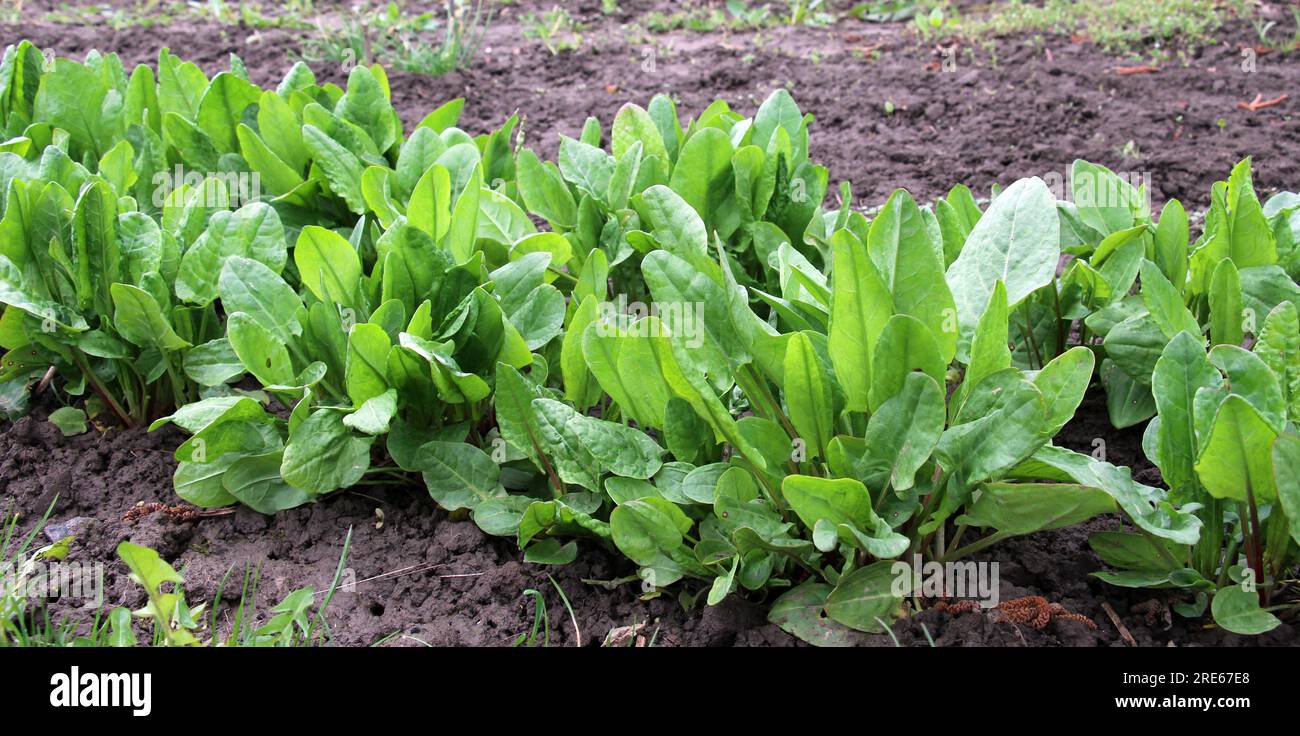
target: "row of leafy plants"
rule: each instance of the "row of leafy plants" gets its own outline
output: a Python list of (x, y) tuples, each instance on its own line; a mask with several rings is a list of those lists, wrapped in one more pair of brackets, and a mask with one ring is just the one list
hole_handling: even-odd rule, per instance
[[(341, 88), (296, 64), (274, 90), (254, 86), (238, 62), (212, 78), (166, 51), (128, 74), (115, 54), (48, 60), (25, 42), (7, 49), (0, 65), (0, 205), (0, 346), (6, 349), (0, 393), (12, 414), (43, 386), (127, 427), (173, 424), (190, 435), (176, 451), (175, 491), (198, 507), (243, 504), (268, 515), (365, 482), (422, 482), (443, 509), (466, 510), (484, 532), (516, 538), (528, 561), (561, 565), (576, 558), (579, 537), (616, 549), (635, 563), (646, 589), (715, 604), (732, 594), (772, 600), (771, 620), (812, 643), (844, 642), (852, 630), (878, 632), (915, 604), (894, 586), (893, 562), (913, 554), (953, 562), (1000, 540), (1120, 512), (1132, 531), (1096, 533), (1091, 540), (1112, 585), (1184, 588), (1183, 615), (1211, 614), (1225, 629), (1256, 633), (1279, 625), (1300, 538), (1300, 325), (1300, 196), (1287, 193), (1259, 202), (1246, 160), (1215, 186), (1199, 237), (1176, 200), (1154, 216), (1144, 191), (1097, 164), (1075, 162), (1068, 197), (1034, 177), (1010, 184), (984, 205), (963, 185), (925, 206), (900, 189), (868, 218), (844, 184), (828, 208), (828, 171), (810, 158), (809, 117), (781, 90), (747, 118), (720, 101), (684, 122), (669, 96), (622, 108), (607, 129), (593, 118), (548, 161), (527, 146), (519, 118), (478, 137), (457, 128), (462, 100), (439, 107), (405, 134), (381, 67), (356, 67)], [(1127, 469), (1052, 444), (1095, 382), (1104, 388), (1115, 427), (1148, 422), (1143, 446), (1170, 488), (1138, 484)]]

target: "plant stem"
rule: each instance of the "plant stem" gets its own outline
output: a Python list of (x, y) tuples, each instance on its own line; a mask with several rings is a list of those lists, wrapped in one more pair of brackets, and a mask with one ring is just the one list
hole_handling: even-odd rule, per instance
[(943, 557), (941, 561), (945, 562), (956, 561), (968, 555), (983, 549), (991, 545), (1004, 540), (1015, 535), (1005, 532), (999, 531), (973, 542), (966, 546), (953, 550)]
[(83, 352), (79, 349), (74, 347), (72, 351), (74, 362), (83, 373), (92, 387), (101, 397), (127, 428), (134, 428), (138, 425), (98, 379), (90, 368)]

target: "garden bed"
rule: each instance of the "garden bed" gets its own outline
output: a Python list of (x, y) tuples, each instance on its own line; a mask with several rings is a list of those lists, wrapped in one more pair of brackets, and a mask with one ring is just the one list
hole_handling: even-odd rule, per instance
[[(1260, 95), (1271, 98), (1300, 86), (1300, 65), (1264, 55), (1253, 73), (1241, 71), (1242, 49), (1256, 41), (1248, 25), (1237, 23), (1219, 33), (1221, 42), (1151, 73), (1119, 73), (1131, 61), (1105, 53), (1084, 39), (1007, 37), (958, 56), (955, 72), (942, 71), (942, 55), (897, 24), (842, 22), (826, 28), (771, 28), (757, 46), (750, 31), (668, 31), (640, 44), (625, 41), (623, 22), (652, 8), (671, 9), (676, 3), (658, 0), (624, 5), (623, 15), (602, 16), (599, 2), (579, 2), (574, 13), (588, 23), (583, 46), (556, 56), (523, 36), (521, 15), (552, 4), (522, 1), (501, 10), (473, 67), (438, 77), (392, 72), (393, 104), (408, 130), (427, 112), (455, 96), (467, 99), (459, 126), (472, 134), (487, 133), (518, 111), (527, 144), (553, 159), (562, 135), (577, 136), (589, 115), (608, 122), (627, 100), (643, 103), (656, 93), (672, 93), (685, 119), (720, 97), (748, 116), (772, 90), (787, 87), (814, 117), (813, 156), (828, 166), (831, 181), (851, 180), (856, 203), (880, 204), (897, 187), (928, 203), (960, 181), (979, 193), (1021, 177), (1067, 172), (1076, 157), (1149, 175), (1155, 210), (1175, 196), (1193, 213), (1209, 206), (1209, 184), (1250, 155), (1259, 198), (1300, 183), (1300, 122), (1292, 102), (1252, 113), (1237, 106)], [(267, 517), (242, 507), (225, 514), (178, 520), (161, 511), (127, 519), (138, 503), (174, 503), (172, 452), (185, 436), (168, 426), (152, 433), (108, 427), (67, 438), (45, 419), (52, 405), (39, 401), (30, 416), (5, 426), (0, 438), (0, 485), (28, 528), (57, 497), (51, 525), (77, 524), (76, 556), (108, 561), (122, 539), (152, 547), (184, 575), (190, 603), (211, 600), (231, 566), (262, 565), (260, 599), (269, 603), (304, 585), (328, 588), (351, 528), (348, 567), (358, 585), (335, 596), (328, 615), (335, 644), (507, 646), (532, 625), (533, 605), (523, 591), (538, 590), (548, 603), (551, 645), (600, 644), (613, 629), (643, 624), (657, 646), (795, 645), (800, 642), (766, 620), (766, 601), (731, 595), (720, 605), (683, 610), (672, 589), (643, 601), (639, 582), (597, 586), (635, 574), (635, 564), (583, 541), (576, 563), (558, 567), (527, 564), (514, 541), (485, 535), (466, 517), (438, 509), (423, 488), (359, 485), (317, 502)], [(1086, 543), (1089, 532), (1130, 527), (1113, 513), (1077, 526), (1011, 539), (971, 558), (1000, 563), (1002, 600), (1038, 595), (1095, 623), (1056, 619), (1040, 630), (974, 611), (958, 615), (931, 609), (895, 623), (891, 634), (862, 635), (860, 642), (876, 646), (1089, 646), (1298, 645), (1300, 625), (1290, 622), (1258, 637), (1239, 636), (1168, 612), (1181, 594), (1116, 588), (1088, 575), (1104, 567)], [(24, 39), (76, 59), (93, 48), (117, 52), (127, 66), (155, 62), (158, 48), (169, 47), (213, 74), (237, 52), (254, 83), (272, 88), (287, 67), (286, 54), (307, 31), (249, 28), (188, 20), (175, 25), (113, 29), (42, 22), (0, 26), (0, 47)], [(1132, 467), (1135, 479), (1159, 487), (1160, 473), (1142, 454), (1142, 426), (1116, 431), (1107, 419), (1104, 395), (1093, 389), (1054, 443), (1087, 454), (1103, 439), (1109, 463)], [(137, 608), (145, 595), (115, 562), (108, 566), (106, 603)], [(55, 601), (47, 606), (53, 619), (87, 616), (71, 602)], [(342, 68), (314, 64), (320, 82), (346, 83)], [(238, 586), (226, 587), (227, 605), (238, 602)], [(1103, 605), (1110, 606), (1126, 631), (1123, 635)]]

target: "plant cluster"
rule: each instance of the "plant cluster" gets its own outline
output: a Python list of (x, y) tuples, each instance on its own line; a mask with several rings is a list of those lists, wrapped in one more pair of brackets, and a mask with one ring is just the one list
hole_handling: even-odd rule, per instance
[[(1153, 217), (1144, 191), (1101, 166), (1076, 161), (1066, 200), (1038, 177), (1010, 183), (984, 207), (964, 185), (924, 206), (900, 189), (870, 218), (853, 207), (849, 186), (827, 207), (828, 171), (810, 158), (810, 117), (779, 90), (747, 118), (720, 100), (684, 121), (669, 96), (622, 107), (608, 128), (590, 118), (576, 138), (562, 137), (554, 162), (528, 147), (518, 119), (477, 137), (458, 128), (461, 99), (434, 110), (407, 134), (395, 113), (382, 67), (355, 67), (344, 88), (320, 83), (300, 64), (273, 90), (258, 89), (236, 68), (213, 77), (167, 53), (128, 74), (114, 55), (51, 62), (26, 43), (7, 49), (0, 67), (1, 180), (5, 194), (0, 259), (4, 396), (13, 407), (49, 374), (64, 396), (90, 395), (88, 414), (115, 413), (124, 425), (172, 423), (190, 435), (177, 450), (176, 492), (201, 508), (242, 504), (270, 514), (361, 483), (422, 481), (440, 507), (465, 511), (484, 532), (515, 538), (528, 561), (561, 565), (576, 558), (579, 537), (615, 549), (634, 562), (648, 595), (677, 582), (684, 604), (742, 594), (772, 599), (772, 620), (813, 643), (843, 642), (852, 630), (878, 632), (914, 604), (894, 586), (893, 561), (908, 554), (952, 562), (1008, 537), (1075, 524), (1102, 513), (1123, 513), (1133, 531), (1093, 537), (1112, 584), (1184, 587), (1228, 629), (1260, 632), (1278, 623), (1267, 609), (1286, 604), (1300, 523), (1297, 435), (1300, 196), (1257, 201), (1246, 160), (1218, 185), (1196, 241), (1177, 201)], [(1146, 451), (1164, 472), (1169, 491), (1135, 482), (1128, 469), (1052, 444), (1097, 379), (1105, 388), (1117, 427), (1148, 420)]]

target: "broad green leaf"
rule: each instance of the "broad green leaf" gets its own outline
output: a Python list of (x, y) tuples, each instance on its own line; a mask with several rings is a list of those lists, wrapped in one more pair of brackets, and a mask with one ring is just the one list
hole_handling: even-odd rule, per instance
[(1049, 189), (1039, 178), (1019, 180), (1004, 190), (993, 202), (972, 230), (960, 254), (947, 271), (947, 281), (955, 301), (963, 344), (967, 342), (997, 282), (1002, 281), (1006, 287), (1008, 304), (1015, 305), (1037, 289), (1053, 281), (1059, 258), (1059, 224), (1054, 199)]
[(354, 485), (360, 480), (370, 463), (370, 448), (373, 438), (356, 436), (343, 424), (343, 413), (329, 409), (318, 409), (293, 431), (285, 448), (280, 472), (286, 482), (315, 496)]
[(312, 224), (302, 229), (294, 250), (294, 259), (303, 285), (320, 301), (331, 301), (355, 309), (359, 307), (358, 283), (362, 274), (359, 256), (353, 246), (338, 233)]
[(942, 390), (933, 379), (923, 373), (908, 373), (902, 390), (879, 406), (868, 422), (865, 436), (869, 469), (886, 474), (884, 480), (898, 493), (914, 487), (915, 474), (930, 457), (944, 429), (944, 398)]
[(946, 363), (933, 333), (920, 321), (908, 315), (899, 314), (891, 317), (880, 334), (872, 360), (873, 374), (870, 404), (873, 411), (902, 390), (907, 375), (914, 370), (922, 371), (942, 386), (946, 382)]
[(300, 506), (311, 501), (311, 496), (302, 490), (285, 483), (280, 472), (283, 456), (283, 450), (242, 456), (233, 461), (221, 477), (222, 488), (241, 503), (260, 513), (271, 515), (283, 510)]
[(1083, 485), (1052, 483), (988, 483), (981, 486), (978, 496), (967, 508), (966, 513), (957, 519), (957, 523), (981, 527), (991, 527), (1006, 534), (1018, 535), (1066, 527), (1081, 523), (1100, 514), (1117, 512), (1118, 508), (1113, 498), (1103, 490)]
[(1240, 345), (1245, 337), (1242, 325), (1244, 319), (1241, 280), (1237, 267), (1231, 259), (1225, 259), (1214, 269), (1208, 297), (1210, 314), (1210, 337), (1213, 345), (1227, 344)]
[(382, 393), (367, 399), (357, 407), (355, 411), (344, 416), (342, 424), (364, 434), (375, 436), (382, 435), (388, 432), (390, 424), (397, 411), (398, 393), (395, 389), (390, 389)]
[(350, 211), (357, 215), (364, 214), (367, 210), (361, 187), (363, 168), (361, 159), (315, 125), (307, 124), (302, 127), (303, 142), (310, 153), (314, 164), (319, 166), (332, 190), (344, 199)]
[(472, 445), (456, 442), (432, 441), (420, 447), (417, 460), (430, 495), (439, 506), (449, 511), (464, 508), (473, 509), (484, 501), (504, 495), (499, 481), (500, 467), (490, 456)]
[(1203, 488), (1216, 498), (1237, 500), (1241, 502), (1268, 503), (1277, 497), (1270, 452), (1273, 443), (1279, 434), (1245, 398), (1233, 393), (1221, 404), (1215, 417), (1210, 434), (1196, 461), (1195, 469)]
[(1300, 436), (1289, 433), (1279, 435), (1275, 441), (1271, 450), (1271, 455), (1275, 484), (1277, 488), (1279, 503), (1288, 523), (1291, 537), (1300, 544)]
[(1180, 332), (1186, 332), (1198, 337), (1201, 333), (1200, 327), (1195, 317), (1184, 305), (1182, 296), (1153, 262), (1144, 260), (1141, 267), (1141, 296), (1152, 318), (1165, 336), (1171, 339)]
[(1048, 446), (1039, 449), (1030, 460), (1012, 472), (1012, 477), (1057, 482), (1070, 482), (1101, 489), (1113, 497), (1120, 507), (1136, 525), (1155, 536), (1185, 545), (1195, 544), (1199, 537), (1201, 522), (1194, 514), (1175, 509), (1166, 499), (1163, 491), (1133, 481), (1130, 470), (1063, 448)]
[(709, 232), (722, 228), (723, 206), (733, 188), (732, 160), (733, 147), (726, 133), (716, 128), (706, 128), (697, 131), (687, 139), (678, 155), (670, 180), (670, 188), (692, 207), (703, 221)]
[(1286, 414), (1292, 422), (1300, 422), (1300, 321), (1295, 304), (1288, 301), (1279, 305), (1269, 313), (1260, 331), (1253, 351), (1275, 376), (1283, 393), (1287, 408)]
[(834, 276), (832, 283), (831, 312), (828, 335), (830, 357), (838, 380), (844, 391), (848, 410), (861, 412), (870, 409), (869, 399), (872, 382), (871, 359), (880, 334), (893, 311), (888, 290), (868, 255), (866, 247), (847, 230), (841, 230), (832, 237)]
[(218, 291), (222, 301), (222, 307), (228, 312), (245, 312), (287, 345), (302, 334), (302, 326), (307, 317), (307, 311), (297, 293), (277, 274), (259, 261), (239, 256), (232, 256), (226, 260), (218, 280)]
[(388, 355), (392, 348), (388, 334), (379, 326), (369, 322), (354, 325), (348, 336), (345, 375), (347, 391), (355, 406), (359, 407), (368, 400), (382, 394), (389, 389), (387, 378)]
[(1157, 438), (1157, 454), (1152, 458), (1159, 466), (1164, 480), (1174, 492), (1184, 498), (1191, 498), (1186, 487), (1195, 480), (1193, 466), (1199, 453), (1193, 409), (1196, 392), (1203, 387), (1218, 388), (1223, 382), (1221, 375), (1211, 364), (1200, 340), (1188, 333), (1175, 335), (1157, 362), (1152, 377), (1152, 391), (1160, 417)]
[(1230, 585), (1220, 589), (1215, 593), (1211, 606), (1211, 612), (1216, 623), (1222, 628), (1237, 634), (1250, 635), (1258, 635), (1271, 630), (1282, 624), (1280, 619), (1260, 607), (1259, 594), (1253, 591), (1247, 591), (1238, 585)]
[(800, 475), (789, 475), (782, 482), (782, 494), (786, 501), (808, 528), (812, 529), (819, 520), (825, 519), (836, 525), (845, 524), (865, 529), (875, 517), (870, 494), (861, 482), (847, 478), (834, 480)]
[(825, 448), (831, 437), (835, 415), (829, 377), (825, 375), (811, 342), (804, 333), (796, 333), (789, 342), (784, 362), (785, 396), (791, 422), (802, 438), (809, 443), (811, 452), (824, 456)]
[(571, 230), (577, 223), (577, 205), (560, 172), (554, 163), (541, 161), (531, 149), (523, 148), (516, 157), (517, 173), (517, 184), (520, 195), (529, 210), (545, 219), (557, 230)]
[(693, 207), (667, 186), (656, 185), (649, 188), (635, 198), (636, 206), (652, 229), (655, 238), (668, 250), (683, 257), (707, 254), (708, 236), (704, 222)]
[(49, 413), (48, 421), (56, 427), (64, 437), (73, 436), (85, 433), (88, 429), (87, 416), (85, 411), (74, 407), (64, 406)]
[(213, 214), (206, 229), (182, 256), (175, 284), (176, 295), (183, 301), (204, 305), (215, 299), (218, 294), (218, 280), (225, 262), (229, 257), (240, 256), (258, 261), (277, 274), (284, 268), (287, 258), (287, 249), (283, 225), (275, 209), (263, 203), (253, 202), (234, 212), (221, 211)]
[(114, 323), (123, 338), (142, 347), (152, 347), (165, 351), (173, 351), (189, 347), (190, 343), (177, 335), (152, 295), (139, 288), (125, 284), (112, 284), (111, 291), (114, 308)]
[(243, 312), (236, 312), (228, 316), (227, 337), (233, 350), (247, 370), (251, 373), (265, 386), (292, 384), (295, 375), (291, 358), (285, 345), (281, 342), (255, 318)]
[(655, 475), (662, 465), (663, 449), (642, 431), (614, 422), (607, 421), (574, 413), (565, 424), (582, 445), (603, 468), (619, 476), (640, 479), (648, 479)]
[(895, 313), (913, 316), (928, 327), (938, 344), (945, 365), (953, 359), (957, 345), (957, 324), (955, 303), (947, 285), (940, 249), (930, 240), (921, 211), (905, 190), (896, 190), (871, 224), (867, 242), (868, 253), (892, 298)]
[(448, 232), (451, 225), (451, 204), (452, 188), (450, 174), (447, 168), (440, 164), (434, 164), (419, 179), (415, 185), (407, 205), (408, 218), (411, 224), (432, 237), (437, 241), (441, 241)]
[(1209, 352), (1210, 362), (1225, 374), (1227, 383), (1233, 393), (1245, 398), (1268, 422), (1274, 429), (1280, 432), (1285, 427), (1287, 411), (1283, 390), (1276, 376), (1258, 355), (1234, 345), (1218, 345)]
[(1155, 262), (1165, 277), (1180, 294), (1185, 290), (1188, 272), (1189, 229), (1187, 212), (1177, 199), (1171, 199), (1165, 205), (1154, 233)]
[(714, 444), (713, 432), (705, 421), (699, 417), (689, 403), (683, 399), (673, 396), (668, 402), (665, 408), (665, 416), (664, 439), (667, 446), (677, 460), (685, 462), (695, 462), (703, 455), (707, 455)]
[[(828, 617), (850, 628), (871, 633), (882, 633), (894, 618), (894, 613), (911, 587), (911, 568), (900, 562), (880, 561), (856, 570), (842, 577), (827, 598), (825, 608)], [(896, 565), (902, 568), (901, 572), (895, 570)]]
[(1053, 359), (1036, 374), (1033, 380), (1047, 401), (1047, 422), (1044, 432), (1047, 437), (1055, 436), (1073, 417), (1084, 396), (1092, 377), (1095, 360), (1093, 352), (1085, 346), (1075, 346)]
[(861, 643), (863, 638), (860, 634), (826, 617), (824, 611), (826, 601), (833, 589), (830, 585), (809, 580), (781, 595), (773, 604), (768, 613), (768, 620), (790, 634), (814, 646), (855, 646)]
[(611, 149), (614, 157), (619, 160), (635, 143), (640, 143), (645, 157), (655, 156), (659, 162), (664, 163), (670, 160), (663, 138), (647, 112), (639, 106), (630, 103), (624, 105), (617, 114), (613, 123), (611, 134)]

